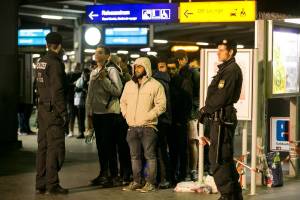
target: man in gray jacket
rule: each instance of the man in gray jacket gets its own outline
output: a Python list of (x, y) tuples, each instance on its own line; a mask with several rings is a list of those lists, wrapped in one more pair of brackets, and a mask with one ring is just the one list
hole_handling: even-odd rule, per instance
[(91, 74), (86, 103), (87, 114), (92, 117), (93, 124), (95, 132), (97, 149), (98, 149), (98, 155), (101, 168), (99, 175), (91, 181), (91, 185), (101, 185), (107, 187), (114, 186), (118, 181), (117, 177), (118, 175), (118, 170), (116, 148), (116, 126), (115, 122), (116, 117), (120, 112), (119, 98), (122, 92), (122, 83), (117, 69), (108, 65), (107, 61), (110, 55), (110, 51), (107, 47), (101, 46), (96, 49), (95, 55), (95, 59), (97, 63), (97, 68), (92, 71)]
[[(166, 108), (166, 98), (163, 87), (159, 82), (152, 78), (151, 64), (149, 59), (145, 57), (140, 57), (134, 63), (134, 74), (132, 80), (126, 83), (120, 102), (121, 111), (129, 126), (127, 137), (127, 141), (129, 145), (131, 157), (133, 176), (133, 181), (126, 187), (122, 189), (125, 191), (130, 191), (140, 189), (141, 192), (149, 192), (155, 190), (156, 173), (157, 169), (156, 150), (157, 140), (156, 127), (158, 120), (158, 116), (165, 112)], [(141, 174), (142, 170), (142, 151), (141, 147), (142, 147), (147, 164), (146, 184), (142, 186), (142, 178)]]

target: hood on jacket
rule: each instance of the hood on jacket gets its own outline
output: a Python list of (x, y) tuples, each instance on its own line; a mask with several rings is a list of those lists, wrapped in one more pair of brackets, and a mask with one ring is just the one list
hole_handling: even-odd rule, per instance
[[(141, 58), (137, 58), (134, 63), (133, 66), (138, 65), (143, 66), (145, 68), (146, 74), (148, 78), (152, 77), (151, 63), (149, 59), (150, 58), (144, 57), (139, 57)], [(134, 66), (133, 68), (133, 74), (134, 72)]]

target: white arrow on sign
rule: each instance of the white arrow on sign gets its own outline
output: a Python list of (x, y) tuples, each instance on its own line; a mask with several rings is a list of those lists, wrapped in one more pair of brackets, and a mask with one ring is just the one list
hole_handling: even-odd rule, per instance
[(98, 14), (94, 14), (92, 10), (89, 15), (88, 15), (91, 20), (95, 19), (94, 18), (94, 17), (98, 17), (99, 15)]

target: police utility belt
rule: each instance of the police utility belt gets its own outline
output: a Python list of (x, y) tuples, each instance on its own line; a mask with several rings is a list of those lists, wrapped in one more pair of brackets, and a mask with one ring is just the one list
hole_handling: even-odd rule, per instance
[(230, 126), (234, 125), (234, 122), (229, 121), (225, 119), (225, 110), (229, 110), (236, 111), (234, 107), (232, 106), (234, 105), (231, 105), (227, 106), (224, 108), (219, 109), (221, 110), (216, 111), (212, 114), (209, 116), (208, 117), (209, 120), (215, 122), (220, 122), (221, 124)]

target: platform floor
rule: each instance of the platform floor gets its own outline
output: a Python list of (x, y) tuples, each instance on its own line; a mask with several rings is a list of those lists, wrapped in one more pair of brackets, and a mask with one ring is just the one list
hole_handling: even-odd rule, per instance
[[(112, 200), (126, 199), (129, 200), (133, 199), (150, 200), (154, 199), (157, 200), (161, 199), (168, 200), (197, 200), (201, 199), (210, 200), (215, 200), (219, 198), (219, 195), (210, 195), (191, 193), (175, 193), (172, 189), (164, 190), (159, 190), (155, 192), (144, 194), (137, 192), (123, 192), (120, 187), (105, 189), (97, 187), (92, 187), (88, 186), (89, 180), (95, 177), (98, 172), (98, 166), (96, 148), (95, 144), (86, 144), (83, 139), (69, 138), (66, 139), (66, 161), (60, 173), (60, 178), (62, 186), (70, 189), (70, 193), (65, 196), (55, 196), (35, 195), (35, 153), (37, 146), (36, 135), (29, 135), (27, 136), (19, 136), (19, 140), (23, 141), (23, 148), (19, 151), (0, 154), (1, 161), (0, 168), (0, 200), (34, 200), (38, 199), (45, 200)], [(253, 196), (248, 196), (248, 191), (244, 191), (244, 199), (276, 199), (281, 200), (287, 198), (287, 200), (298, 200), (300, 195), (300, 179), (286, 179), (284, 187), (275, 188), (257, 187), (257, 195)]]

